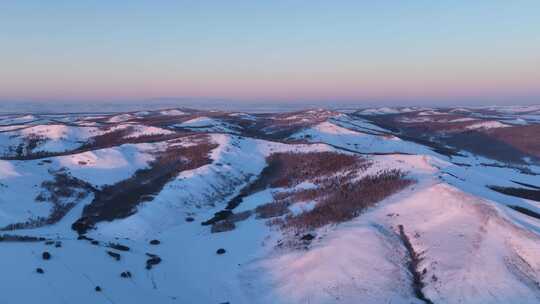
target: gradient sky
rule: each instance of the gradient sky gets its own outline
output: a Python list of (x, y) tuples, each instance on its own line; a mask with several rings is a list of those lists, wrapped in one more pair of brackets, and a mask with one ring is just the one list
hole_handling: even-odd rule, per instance
[(102, 1), (9, 0), (0, 2), (0, 101), (90, 101), (141, 100), (162, 97), (179, 97), (239, 100), (248, 102), (265, 101), (308, 101), (365, 103), (504, 104), (540, 102), (540, 1), (359, 1)]

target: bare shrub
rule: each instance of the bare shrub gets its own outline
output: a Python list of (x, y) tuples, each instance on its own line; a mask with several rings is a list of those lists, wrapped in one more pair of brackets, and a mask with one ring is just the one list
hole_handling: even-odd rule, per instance
[(234, 223), (228, 220), (223, 220), (212, 224), (211, 231), (213, 233), (217, 233), (229, 231), (234, 230), (236, 227)]
[(252, 211), (251, 210), (247, 210), (242, 212), (236, 213), (234, 213), (227, 218), (227, 220), (232, 222), (234, 223), (246, 220), (247, 219), (252, 215)]
[(366, 168), (369, 164), (366, 160), (358, 156), (340, 153), (328, 152), (293, 153), (279, 153), (273, 154), (267, 159), (268, 165), (268, 171), (272, 172), (271, 176), (270, 186), (275, 187), (291, 187), (304, 181), (310, 180), (335, 173), (345, 169), (354, 169), (361, 170)]
[(46, 241), (47, 239), (43, 237), (26, 236), (22, 235), (16, 235), (2, 234), (4, 235), (0, 235), (0, 242), (37, 242)]
[(249, 184), (241, 190), (239, 194), (230, 201), (227, 206), (227, 210), (232, 210), (242, 202), (243, 198), (247, 196), (270, 187), (292, 187), (302, 182), (311, 180), (315, 181), (319, 179), (323, 176), (329, 175), (346, 169), (356, 174), (361, 171), (370, 166), (370, 162), (359, 156), (333, 152), (323, 152), (295, 153), (290, 152), (286, 153), (275, 153), (266, 158), (267, 165), (263, 170), (256, 180)]
[[(316, 183), (328, 180), (332, 174), (342, 173), (340, 177), (335, 177), (332, 179), (333, 183), (338, 184), (340, 179), (350, 179), (371, 165), (369, 161), (359, 156), (334, 152), (321, 152), (299, 153), (286, 152), (288, 153), (275, 153), (266, 158), (267, 165), (256, 179), (240, 190), (239, 194), (229, 201), (225, 210), (217, 213), (210, 219), (201, 223), (203, 225), (210, 225), (216, 222), (227, 218), (232, 214), (232, 210), (242, 203), (243, 199), (252, 194), (270, 187), (291, 187), (299, 184), (305, 181), (312, 181)], [(268, 208), (268, 211), (264, 209), (260, 212), (264, 218), (265, 214), (269, 215), (281, 208), (281, 205), (262, 207), (261, 208)], [(297, 195), (315, 196), (315, 193), (308, 194), (308, 190), (303, 193)]]
[(388, 196), (393, 194), (414, 182), (406, 178), (404, 173), (398, 170), (386, 170), (373, 175), (367, 176), (359, 180), (350, 182), (342, 185), (338, 188), (331, 191), (324, 191), (328, 194), (322, 198), (312, 210), (296, 215), (287, 216), (283, 225), (284, 228), (292, 228), (300, 231), (314, 229), (329, 224), (347, 221), (359, 215), (362, 211), (378, 202)]
[(276, 217), (278, 217), (286, 214), (290, 212), (288, 208), (290, 204), (284, 201), (275, 201), (273, 202), (267, 203), (259, 206), (255, 209), (256, 215), (257, 213), (257, 218), (262, 219), (266, 219)]

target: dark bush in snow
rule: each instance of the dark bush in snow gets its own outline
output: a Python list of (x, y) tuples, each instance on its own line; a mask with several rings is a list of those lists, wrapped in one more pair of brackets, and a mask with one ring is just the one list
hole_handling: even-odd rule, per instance
[(100, 286), (96, 286), (95, 289), (96, 292), (101, 292), (102, 290)]
[(48, 240), (42, 237), (27, 236), (21, 235), (15, 235), (3, 234), (5, 235), (0, 235), (0, 242), (35, 242), (46, 241)]
[(129, 271), (125, 271), (123, 272), (119, 275), (123, 278), (131, 278), (132, 276), (131, 272)]
[(159, 245), (160, 243), (160, 241), (156, 239), (154, 239), (149, 242), (151, 245)]
[(107, 251), (107, 254), (118, 261), (120, 260), (121, 256), (120, 254), (115, 252), (109, 251)]
[(306, 234), (301, 237), (301, 240), (305, 241), (309, 241), (308, 242), (313, 240), (315, 237), (316, 236), (310, 233)]
[(230, 210), (223, 210), (215, 213), (213, 218), (211, 218), (211, 219), (201, 223), (203, 225), (211, 225), (219, 221), (225, 220), (226, 219), (234, 213)]
[(48, 252), (46, 251), (42, 253), (42, 256), (43, 260), (49, 260), (51, 258), (51, 254)]
[(256, 214), (257, 214), (257, 218), (264, 219), (281, 216), (287, 214), (289, 211), (288, 207), (290, 203), (283, 201), (274, 201), (276, 202), (272, 202), (258, 206), (255, 210)]
[(158, 256), (154, 254), (150, 254), (148, 253), (146, 254), (150, 257), (146, 262), (146, 269), (150, 269), (154, 266), (160, 263), (161, 262), (161, 258)]
[(237, 213), (234, 213), (226, 219), (229, 221), (234, 223), (246, 220), (247, 219), (252, 215), (252, 211), (251, 210), (248, 210)]
[(109, 242), (108, 247), (118, 250), (123, 251), (128, 251), (131, 249), (128, 246), (122, 245), (118, 243), (110, 243)]
[(43, 274), (44, 272), (45, 271), (41, 268), (36, 268), (36, 272), (40, 274)]
[(236, 227), (234, 223), (227, 220), (221, 220), (223, 221), (216, 222), (212, 225), (211, 230), (212, 233), (217, 233), (229, 231), (234, 230)]
[(226, 253), (226, 250), (222, 248), (219, 249), (215, 252), (219, 255), (223, 255), (222, 254)]

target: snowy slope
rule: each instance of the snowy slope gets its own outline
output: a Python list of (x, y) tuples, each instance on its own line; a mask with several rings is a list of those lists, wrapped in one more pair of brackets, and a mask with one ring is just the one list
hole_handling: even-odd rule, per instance
[[(364, 118), (322, 110), (313, 110), (264, 116), (262, 127), (272, 129), (272, 121), (285, 125), (313, 117), (317, 121), (284, 137), (266, 137), (262, 129), (253, 137), (238, 128), (207, 113), (186, 121), (178, 117), (190, 111), (173, 110), (121, 113), (91, 117), (95, 127), (82, 126), (86, 115), (60, 115), (53, 119), (67, 123), (25, 124), (41, 118), (37, 116), (5, 115), (5, 126), (20, 120), (21, 129), (8, 129), (0, 133), (3, 147), (7, 149), (34, 135), (45, 139), (35, 151), (68, 151), (62, 154), (28, 160), (0, 159), (0, 227), (50, 215), (53, 203), (36, 199), (60, 172), (91, 188), (83, 198), (65, 196), (61, 202), (74, 204), (61, 219), (48, 225), (0, 231), (0, 259), (6, 263), (3, 272), (6, 278), (0, 286), (0, 303), (259, 303), (263, 304), (396, 303), (540, 303), (540, 220), (508, 207), (518, 206), (540, 215), (540, 202), (494, 191), (489, 186), (533, 188), (540, 185), (540, 167), (532, 162), (518, 166), (463, 152), (458, 155), (442, 155), (423, 145), (401, 139), (391, 131)], [(212, 233), (212, 228), (201, 224), (223, 211), (227, 204), (262, 176), (269, 156), (283, 152), (330, 152), (363, 157), (370, 165), (355, 172), (357, 180), (387, 170), (400, 170), (415, 183), (364, 210), (352, 219), (308, 230), (314, 239), (298, 244), (307, 232), (288, 230), (258, 216), (255, 210), (274, 200), (277, 194), (318, 188), (315, 179), (282, 188), (263, 187), (248, 193), (233, 213), (248, 215), (229, 231)], [(179, 172), (125, 217), (101, 221), (82, 238), (71, 226), (105, 186), (128, 180), (140, 170), (149, 169), (160, 154), (175, 146), (197, 146), (189, 137), (171, 138), (187, 130), (208, 134), (209, 162), (195, 168)], [(431, 118), (451, 111), (447, 109), (411, 108), (364, 109), (361, 113), (370, 116), (418, 112), (430, 124)], [(122, 139), (105, 148), (92, 146), (82, 151), (74, 151), (78, 146), (96, 136), (129, 129)], [(496, 119), (471, 118), (455, 118), (457, 123), (468, 122), (478, 130), (510, 126)], [(286, 206), (295, 216), (314, 209), (319, 202), (309, 197)], [(530, 113), (536, 108), (494, 109), (507, 114)], [(242, 117), (256, 124), (261, 116), (229, 112), (228, 117)], [(45, 238), (50, 241), (11, 241), (13, 235)], [(161, 261), (148, 269), (147, 262), (154, 254)], [(173, 154), (169, 156), (189, 163), (189, 156)], [(49, 261), (42, 258), (44, 250), (53, 255)], [(126, 138), (140, 138), (136, 143), (125, 143)], [(129, 246), (125, 251), (111, 242)], [(109, 252), (121, 255), (117, 261)], [(132, 277), (120, 276), (128, 270)], [(470, 109), (455, 109), (461, 114)], [(66, 185), (53, 185), (60, 190)], [(151, 142), (143, 140), (151, 134)], [(111, 204), (123, 204), (122, 199)], [(338, 177), (346, 173), (334, 172)]]
[(392, 135), (374, 135), (352, 130), (342, 127), (330, 122), (324, 122), (295, 134), (290, 138), (301, 139), (305, 139), (311, 142), (321, 142), (333, 145), (339, 147), (349, 149), (363, 153), (393, 153), (428, 154), (432, 153), (426, 147), (409, 142), (404, 141)]

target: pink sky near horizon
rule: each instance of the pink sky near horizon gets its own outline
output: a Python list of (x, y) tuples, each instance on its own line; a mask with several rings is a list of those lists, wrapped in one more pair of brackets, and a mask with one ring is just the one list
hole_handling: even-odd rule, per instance
[(46, 101), (139, 100), (167, 97), (174, 98), (226, 99), (242, 101), (343, 101), (358, 102), (378, 100), (399, 101), (431, 100), (435, 103), (455, 99), (486, 101), (491, 99), (511, 103), (540, 99), (540, 4), (525, 0), (514, 3), (493, 0), (488, 2), (455, 1), (395, 3), (371, 3), (360, 1), (345, 1), (337, 3), (313, 3), (308, 1), (269, 3), (242, 1), (231, 3), (185, 3), (171, 2), (158, 6), (147, 0), (134, 3), (54, 3), (46, 6), (40, 1), (0, 4), (0, 101)]

